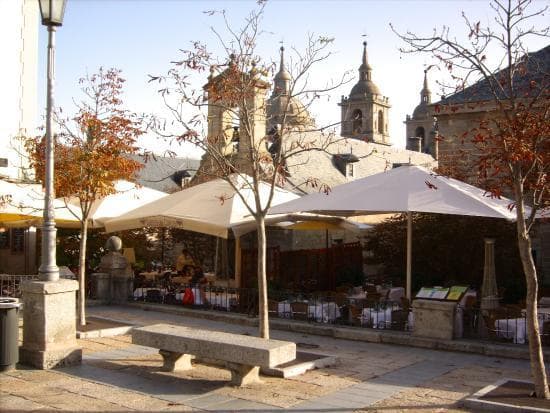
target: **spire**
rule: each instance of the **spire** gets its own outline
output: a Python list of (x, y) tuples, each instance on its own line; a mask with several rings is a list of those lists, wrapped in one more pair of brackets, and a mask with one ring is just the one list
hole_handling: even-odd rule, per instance
[(368, 62), (367, 46), (367, 42), (365, 40), (363, 43), (363, 50), (362, 63), (359, 69), (360, 80), (371, 80), (371, 73), (372, 69)]
[(423, 88), (421, 91), (421, 104), (430, 104), (431, 102), (431, 92), (428, 86), (428, 82), (427, 75), (428, 69), (424, 70), (424, 77)]
[(280, 51), (280, 65), (278, 73), (274, 76), (274, 88), (273, 95), (280, 95), (289, 94), (290, 90), (290, 83), (291, 77), (285, 67), (284, 58), (284, 50), (285, 50), (283, 46), (281, 46)]

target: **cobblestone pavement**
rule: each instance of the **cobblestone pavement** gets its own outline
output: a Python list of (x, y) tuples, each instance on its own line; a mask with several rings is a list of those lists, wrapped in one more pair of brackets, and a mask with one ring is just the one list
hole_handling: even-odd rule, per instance
[[(155, 349), (133, 345), (129, 336), (78, 340), (83, 349), (83, 362), (80, 366), (44, 371), (23, 367), (0, 374), (0, 411), (62, 410), (71, 411), (159, 411), (272, 412), (286, 410), (297, 412), (418, 412), (463, 411), (460, 400), (502, 377), (529, 378), (529, 364), (527, 360), (502, 359), (469, 354), (446, 352), (399, 346), (343, 340), (284, 331), (272, 330), (272, 338), (290, 340), (315, 349), (307, 351), (337, 356), (341, 362), (332, 367), (315, 370), (293, 378), (285, 379), (262, 376), (263, 384), (240, 388), (228, 386), (229, 371), (197, 363), (192, 371), (174, 373), (160, 372), (161, 358)], [(144, 325), (160, 322), (245, 334), (255, 334), (255, 328), (183, 316), (122, 307), (90, 307), (88, 314)]]

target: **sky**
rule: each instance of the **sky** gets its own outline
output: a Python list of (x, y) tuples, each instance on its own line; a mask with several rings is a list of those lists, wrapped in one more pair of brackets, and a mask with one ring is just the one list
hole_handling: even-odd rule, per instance
[[(392, 105), (389, 116), (391, 142), (398, 147), (405, 146), (405, 119), (419, 103), (424, 69), (433, 62), (426, 56), (403, 54), (398, 50), (405, 45), (390, 29), (390, 22), (400, 33), (409, 30), (419, 34), (429, 34), (434, 27), (449, 26), (459, 39), (467, 34), (461, 15), (462, 11), (472, 19), (488, 24), (492, 15), (488, 1), (431, 0), (358, 0), (354, 1), (320, 0), (271, 0), (266, 4), (262, 27), (265, 33), (261, 36), (257, 50), (265, 61), (278, 61), (281, 41), (289, 51), (293, 46), (302, 51), (309, 34), (326, 36), (334, 39), (331, 50), (334, 54), (311, 72), (311, 82), (318, 86), (337, 79), (349, 69), (356, 78), (361, 61), (362, 43), (366, 38), (373, 80)], [(220, 53), (219, 42), (210, 28), (222, 28), (223, 23), (219, 15), (210, 16), (203, 11), (225, 9), (232, 27), (241, 28), (245, 18), (256, 5), (254, 0), (211, 1), (187, 0), (68, 0), (63, 24), (56, 36), (56, 71), (55, 104), (68, 114), (75, 111), (74, 102), (82, 97), (78, 80), (87, 73), (95, 73), (99, 67), (121, 69), (126, 82), (123, 99), (127, 109), (140, 113), (150, 113), (167, 116), (157, 90), (159, 86), (147, 82), (149, 75), (165, 74), (171, 67), (170, 62), (178, 58), (180, 49), (190, 49), (192, 40), (200, 40), (216, 53)], [(348, 95), (356, 80), (335, 91), (311, 109), (318, 125), (327, 125), (340, 121), (340, 109), (337, 105), (342, 95)], [(39, 110), (45, 113), (46, 57), (47, 35), (45, 27), (41, 26), (39, 34)], [(190, 147), (169, 145), (149, 135), (141, 138), (140, 145), (158, 154), (168, 149), (183, 157), (200, 157), (199, 153)], [(433, 102), (441, 93), (435, 84), (435, 78), (443, 76), (443, 72), (431, 70), (430, 81)], [(527, 42), (528, 49), (535, 51), (548, 44), (547, 40), (535, 39)], [(206, 76), (193, 87), (199, 89), (206, 80)], [(550, 2), (538, 0), (535, 5), (544, 6)], [(544, 16), (540, 24), (547, 24)]]

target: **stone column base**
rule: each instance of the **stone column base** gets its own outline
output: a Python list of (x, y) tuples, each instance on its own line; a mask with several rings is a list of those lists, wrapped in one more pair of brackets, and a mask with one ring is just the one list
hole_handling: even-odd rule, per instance
[(55, 367), (79, 364), (82, 358), (82, 353), (76, 342), (76, 293), (79, 284), (73, 280), (61, 279), (57, 281), (37, 281), (27, 282), (22, 285), (23, 309), (23, 344), (20, 350), (20, 362), (40, 369), (50, 369)]
[(32, 351), (21, 347), (19, 353), (20, 362), (23, 364), (28, 365), (42, 369), (50, 369), (58, 367), (63, 367), (80, 364), (82, 360), (82, 349), (77, 347), (73, 348), (65, 348), (60, 350), (38, 351)]

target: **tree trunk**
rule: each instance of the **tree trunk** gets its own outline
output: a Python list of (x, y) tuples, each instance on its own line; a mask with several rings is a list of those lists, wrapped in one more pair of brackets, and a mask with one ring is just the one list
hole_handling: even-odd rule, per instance
[(86, 268), (86, 249), (87, 239), (88, 221), (84, 219), (81, 223), (81, 232), (79, 256), (79, 294), (78, 307), (79, 321), (81, 326), (85, 326), (86, 324), (85, 304), (86, 290), (85, 270)]
[(267, 294), (266, 256), (266, 245), (265, 220), (266, 219), (262, 216), (256, 218), (257, 225), (258, 257), (257, 268), (259, 301), (258, 305), (259, 319), (259, 336), (262, 338), (269, 339), (269, 328)]
[(537, 305), (538, 285), (537, 274), (533, 258), (531, 252), (531, 239), (526, 229), (526, 225), (523, 208), (523, 203), (517, 202), (517, 218), (516, 227), (517, 225), (518, 247), (526, 282), (527, 289), (526, 300), (526, 322), (528, 343), (529, 347), (531, 371), (537, 397), (542, 398), (549, 399), (550, 395), (544, 363), (539, 331), (540, 332), (537, 314)]

